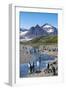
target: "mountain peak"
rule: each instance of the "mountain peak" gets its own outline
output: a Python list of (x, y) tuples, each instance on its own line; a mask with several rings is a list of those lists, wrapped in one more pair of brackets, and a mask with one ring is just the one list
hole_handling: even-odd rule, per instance
[(36, 27), (33, 26), (29, 29), (34, 29)]
[(49, 25), (49, 23), (45, 23), (44, 25)]
[(52, 25), (47, 23), (45, 24), (41, 27), (48, 28), (52, 27)]
[(34, 27), (36, 28), (40, 27), (38, 24)]

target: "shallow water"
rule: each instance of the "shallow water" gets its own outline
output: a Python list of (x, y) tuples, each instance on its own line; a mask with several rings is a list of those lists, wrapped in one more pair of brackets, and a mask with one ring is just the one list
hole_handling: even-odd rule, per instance
[[(29, 62), (32, 63), (34, 62), (34, 71), (40, 70), (44, 68), (47, 68), (48, 62), (52, 61), (48, 58), (48, 60), (41, 59), (41, 62), (34, 60), (36, 61)], [(20, 64), (20, 77), (27, 77), (27, 76), (29, 73), (30, 68), (29, 68), (28, 64), (30, 63), (26, 63), (24, 64)], [(37, 62), (39, 62), (38, 66), (37, 63)], [(53, 60), (54, 60), (54, 59), (53, 58)]]
[[(47, 67), (49, 61), (50, 62), (52, 60), (56, 59), (55, 58), (54, 56), (51, 56), (47, 54), (43, 54), (39, 53), (35, 52), (37, 53), (32, 53), (32, 59), (30, 61), (31, 64), (35, 63), (34, 64), (34, 72), (38, 70), (40, 70)], [(30, 71), (29, 65), (28, 67), (29, 61), (28, 63), (20, 64), (20, 77), (27, 77), (28, 73), (29, 75), (29, 69)], [(38, 66), (37, 63), (37, 62), (39, 62)]]

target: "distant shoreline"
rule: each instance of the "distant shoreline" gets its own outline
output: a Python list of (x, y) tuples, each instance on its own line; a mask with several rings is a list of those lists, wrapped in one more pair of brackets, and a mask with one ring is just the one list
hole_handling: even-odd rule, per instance
[[(29, 45), (25, 45), (25, 46), (21, 44), (20, 47), (20, 64), (27, 63), (29, 62), (31, 58), (31, 54), (25, 52), (27, 51), (23, 50), (23, 46), (26, 47), (30, 48), (33, 47)], [(55, 45), (40, 45), (40, 47), (38, 47), (42, 53), (44, 52), (45, 54), (45, 52), (50, 55), (57, 56), (58, 55), (58, 51), (55, 51), (55, 52), (50, 49), (57, 48), (58, 47), (57, 44), (53, 44)], [(48, 49), (49, 50), (43, 50), (43, 46)], [(50, 50), (52, 51), (49, 51)]]

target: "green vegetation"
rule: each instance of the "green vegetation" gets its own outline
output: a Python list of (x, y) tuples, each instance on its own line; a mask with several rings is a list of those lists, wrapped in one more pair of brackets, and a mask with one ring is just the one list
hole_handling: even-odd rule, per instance
[(58, 42), (58, 37), (56, 36), (48, 36), (44, 37), (46, 36), (43, 36), (36, 38), (32, 40), (25, 42), (20, 42), (21, 44), (30, 45), (37, 46), (47, 44), (57, 44)]

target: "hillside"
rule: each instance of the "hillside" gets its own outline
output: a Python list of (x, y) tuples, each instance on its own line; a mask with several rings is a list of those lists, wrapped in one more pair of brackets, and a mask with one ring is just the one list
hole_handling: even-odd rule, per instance
[(20, 42), (21, 44), (32, 45), (37, 45), (50, 44), (57, 44), (58, 40), (58, 37), (56, 36), (42, 36), (37, 38), (36, 38), (29, 41), (24, 42)]

